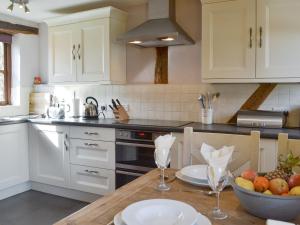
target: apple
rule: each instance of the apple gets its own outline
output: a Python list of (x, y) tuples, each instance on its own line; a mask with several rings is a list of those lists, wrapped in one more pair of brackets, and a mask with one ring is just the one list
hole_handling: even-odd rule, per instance
[(295, 186), (297, 187), (294, 187), (290, 190), (289, 195), (298, 196), (300, 196), (300, 186)]
[(288, 184), (285, 180), (280, 178), (277, 178), (270, 181), (270, 186), (269, 188), (272, 193), (276, 195), (281, 195), (285, 193), (288, 193), (289, 192), (289, 188)]
[(254, 171), (250, 169), (246, 170), (241, 174), (241, 177), (247, 180), (249, 180), (253, 182), (255, 178), (257, 175), (258, 174)]
[(289, 188), (292, 189), (293, 187), (300, 186), (300, 174), (294, 174), (296, 175), (292, 175), (289, 180), (288, 185), (289, 183)]
[(269, 190), (265, 190), (267, 191), (263, 192), (263, 194), (270, 195), (272, 195), (272, 192)]

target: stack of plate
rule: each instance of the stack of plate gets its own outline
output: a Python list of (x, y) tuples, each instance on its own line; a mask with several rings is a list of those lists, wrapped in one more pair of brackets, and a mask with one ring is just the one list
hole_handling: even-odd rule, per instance
[(208, 218), (204, 216), (199, 213), (191, 206), (185, 203), (179, 201), (164, 199), (151, 199), (153, 200), (148, 200), (137, 202), (129, 206), (121, 212), (117, 214), (114, 218), (114, 224), (117, 225), (180, 225), (212, 225)]
[(210, 186), (208, 185), (207, 176), (207, 165), (192, 165), (182, 168), (181, 170), (176, 172), (176, 177), (181, 180), (188, 183), (199, 186)]

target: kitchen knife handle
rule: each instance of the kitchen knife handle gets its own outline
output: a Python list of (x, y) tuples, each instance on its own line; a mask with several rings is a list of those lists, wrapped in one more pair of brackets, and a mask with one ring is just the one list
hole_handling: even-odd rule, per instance
[(112, 99), (112, 103), (114, 108), (117, 110), (118, 110), (118, 108), (116, 102), (115, 103), (114, 99)]
[(121, 107), (121, 104), (119, 100), (117, 98), (116, 101)]

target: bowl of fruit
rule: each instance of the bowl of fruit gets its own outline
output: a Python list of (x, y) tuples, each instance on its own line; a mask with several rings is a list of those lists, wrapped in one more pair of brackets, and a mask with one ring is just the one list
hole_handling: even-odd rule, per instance
[(284, 158), (280, 157), (278, 166), (275, 171), (263, 174), (257, 173), (255, 171), (249, 170), (244, 171), (240, 176), (233, 179), (231, 183), (235, 193), (244, 209), (255, 216), (266, 219), (272, 219), (286, 221), (290, 221), (300, 217), (300, 174), (293, 173), (293, 168), (300, 166), (300, 157), (295, 157), (290, 153)]

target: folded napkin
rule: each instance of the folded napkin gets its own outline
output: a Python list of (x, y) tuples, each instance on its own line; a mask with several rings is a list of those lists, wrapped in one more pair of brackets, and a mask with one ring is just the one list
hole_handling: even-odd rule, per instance
[(218, 150), (211, 146), (205, 143), (203, 143), (201, 147), (201, 154), (213, 171), (212, 172), (214, 175), (214, 183), (217, 184), (224, 174), (221, 172), (224, 172), (230, 160), (231, 160), (234, 149), (234, 146), (224, 146), (220, 149)]
[(174, 137), (170, 134), (166, 134), (168, 135), (160, 136), (154, 140), (156, 141), (153, 142), (155, 143), (156, 153), (156, 161), (159, 166), (163, 167), (168, 166), (165, 164), (169, 163), (166, 161), (168, 161), (170, 150), (172, 146), (175, 141), (176, 137)]
[(280, 221), (270, 220), (268, 219), (266, 223), (266, 225), (294, 225), (296, 224), (285, 222)]

